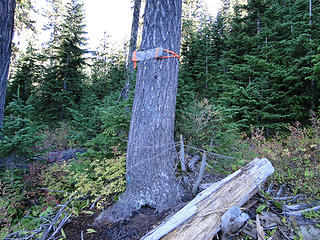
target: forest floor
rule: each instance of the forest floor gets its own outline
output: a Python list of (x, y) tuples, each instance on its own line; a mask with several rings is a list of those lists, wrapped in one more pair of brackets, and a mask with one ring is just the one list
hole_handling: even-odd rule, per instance
[[(228, 238), (229, 240), (246, 239), (244, 240), (257, 239), (257, 227), (256, 216), (258, 214), (267, 239), (278, 240), (286, 239), (287, 240), (319, 240), (320, 232), (320, 200), (310, 201), (309, 197), (301, 194), (294, 195), (292, 189), (287, 185), (270, 187), (267, 183), (256, 195), (249, 200), (243, 208), (250, 218), (245, 227), (234, 235)], [(94, 219), (100, 214), (101, 210), (84, 211), (62, 227), (66, 236), (65, 239), (74, 240), (133, 240), (140, 239), (150, 231), (162, 223), (167, 218), (175, 213), (188, 203), (186, 202), (174, 208), (160, 214), (153, 209), (145, 206), (135, 213), (130, 219), (116, 223), (106, 222), (97, 226), (93, 225)], [(317, 206), (317, 211), (306, 214), (300, 214), (295, 217), (286, 216), (284, 212), (289, 210), (285, 208), (294, 206), (297, 210), (310, 209)], [(221, 175), (213, 175), (206, 173), (204, 179), (206, 183), (217, 182), (226, 176)], [(2, 162), (3, 164), (7, 161)]]
[[(274, 240), (290, 239), (303, 240), (318, 240), (320, 235), (319, 222), (319, 218), (312, 219), (301, 215), (297, 217), (285, 217), (275, 202), (272, 198), (263, 196), (261, 193), (257, 193), (244, 207), (250, 218), (246, 226), (227, 239), (233, 240), (240, 239), (257, 239), (257, 229), (256, 216), (258, 213), (266, 238)], [(73, 240), (83, 239), (90, 240), (135, 240), (140, 239), (151, 230), (161, 224), (165, 219), (173, 214), (183, 207), (186, 203), (161, 214), (156, 213), (153, 209), (146, 207), (142, 208), (129, 219), (115, 223), (106, 222), (98, 226), (93, 226), (94, 219), (99, 215), (100, 211), (96, 210), (93, 215), (81, 214), (72, 221), (64, 226), (64, 230), (68, 239)], [(304, 199), (298, 197), (293, 199), (289, 198), (290, 204), (305, 204)], [(284, 192), (281, 196), (288, 196), (289, 192)], [(286, 204), (284, 201), (280, 204)], [(275, 196), (278, 191), (275, 191)], [(214, 239), (218, 239), (216, 236)]]
[[(179, 209), (175, 209), (177, 208), (159, 214), (155, 212), (155, 210), (148, 207), (144, 207), (132, 215), (130, 219), (114, 223), (106, 222), (98, 226), (92, 226), (94, 219), (99, 215), (100, 211), (95, 211), (95, 214), (91, 215), (86, 214), (82, 214), (71, 222), (65, 225), (64, 230), (68, 239), (73, 240), (85, 239), (88, 240), (136, 240), (141, 238), (147, 233), (155, 227), (159, 225), (165, 219)], [(94, 233), (90, 233), (87, 229), (93, 229), (96, 231)]]

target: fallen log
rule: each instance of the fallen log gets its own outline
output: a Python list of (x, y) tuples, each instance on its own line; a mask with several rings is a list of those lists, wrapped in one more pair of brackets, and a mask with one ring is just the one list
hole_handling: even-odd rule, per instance
[(176, 239), (183, 240), (191, 240), (210, 239), (217, 234), (220, 229), (222, 215), (232, 206), (242, 206), (258, 191), (259, 187), (274, 171), (272, 164), (265, 158), (261, 159), (257, 158), (244, 167), (218, 182), (212, 185), (200, 193), (189, 203), (183, 208), (160, 225), (142, 238), (144, 240), (159, 240), (157, 239), (170, 240)]

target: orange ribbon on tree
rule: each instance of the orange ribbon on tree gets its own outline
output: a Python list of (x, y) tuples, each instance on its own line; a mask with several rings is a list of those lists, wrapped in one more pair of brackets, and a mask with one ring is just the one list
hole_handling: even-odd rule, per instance
[[(134, 68), (136, 68), (136, 63), (139, 61), (151, 59), (161, 59), (175, 57), (179, 59), (180, 59), (180, 56), (176, 53), (170, 50), (158, 47), (158, 48), (146, 50), (144, 51), (138, 51), (137, 53), (136, 49), (133, 53), (132, 62), (134, 62)], [(172, 55), (167, 55), (168, 53)]]

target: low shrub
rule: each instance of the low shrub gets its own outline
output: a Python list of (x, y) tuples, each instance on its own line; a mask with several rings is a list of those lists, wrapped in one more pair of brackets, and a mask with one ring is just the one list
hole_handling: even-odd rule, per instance
[[(188, 148), (188, 146), (199, 148), (233, 158), (225, 158), (221, 157), (212, 159), (212, 156), (208, 155), (208, 163), (216, 170), (220, 173), (228, 173), (241, 167), (247, 162), (243, 159), (247, 160), (252, 158), (248, 151), (241, 151), (247, 149), (245, 144), (241, 141), (241, 137), (238, 131), (236, 124), (231, 123), (223, 108), (211, 104), (207, 99), (203, 99), (203, 100), (190, 105), (185, 108), (185, 110), (179, 110), (176, 122), (176, 132), (183, 135), (186, 146), (187, 152), (192, 153), (192, 148)], [(179, 139), (178, 136), (175, 138)]]
[(3, 129), (0, 129), (0, 157), (12, 156), (24, 159), (37, 156), (42, 153), (37, 149), (37, 146), (41, 145), (43, 140), (43, 136), (39, 133), (42, 127), (33, 123), (30, 117), (33, 112), (33, 106), (24, 104), (18, 97), (17, 99), (10, 103), (6, 109), (6, 116), (5, 114)]
[[(59, 217), (60, 220), (67, 214), (71, 214), (75, 216), (80, 212), (94, 204), (97, 208), (101, 208), (108, 202), (112, 200), (125, 189), (125, 157), (121, 156), (111, 159), (97, 159), (95, 153), (90, 151), (76, 160), (56, 162), (48, 165), (35, 161), (29, 165), (29, 170), (5, 170), (0, 173), (0, 240), (9, 234), (19, 231), (15, 237), (20, 237), (24, 234), (30, 236), (34, 230), (39, 228), (47, 219), (53, 218), (61, 206), (67, 202), (72, 196), (72, 204), (67, 207), (64, 214)], [(43, 229), (37, 233), (36, 237), (40, 237), (43, 232)]]
[(57, 163), (51, 166), (43, 176), (44, 186), (48, 189), (52, 189), (57, 190), (50, 193), (59, 199), (67, 198), (70, 195), (74, 195), (81, 199), (85, 199), (88, 206), (95, 202), (99, 208), (114, 196), (124, 191), (126, 182), (125, 181), (125, 157), (123, 156), (113, 159), (92, 159), (89, 152), (80, 157), (76, 160), (71, 161), (68, 163)]
[(289, 135), (285, 137), (281, 136), (276, 136), (272, 139), (268, 140), (264, 137), (263, 129), (257, 130), (252, 132), (252, 136), (251, 143), (254, 151), (261, 157), (265, 157), (271, 160), (276, 170), (276, 171), (273, 177), (279, 184), (289, 184), (295, 193), (304, 193), (313, 198), (320, 198), (320, 184), (319, 180), (320, 176), (320, 121), (313, 113), (311, 116), (312, 127), (304, 127), (298, 122), (287, 127)]

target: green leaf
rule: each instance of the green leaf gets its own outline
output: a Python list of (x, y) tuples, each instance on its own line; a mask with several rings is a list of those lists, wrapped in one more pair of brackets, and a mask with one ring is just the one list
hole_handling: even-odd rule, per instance
[(256, 209), (256, 213), (260, 213), (261, 215), (262, 211), (267, 207), (265, 206), (267, 205), (263, 204), (261, 205)]
[(67, 238), (65, 233), (63, 229), (61, 227), (61, 233), (64, 239), (66, 239)]
[(278, 209), (282, 211), (282, 205), (278, 202), (274, 202), (274, 204)]
[(87, 233), (92, 234), (90, 233), (94, 233), (97, 232), (93, 229), (89, 228), (88, 230), (87, 228)]
[(91, 211), (83, 211), (81, 212), (89, 215), (93, 215), (95, 213)]
[(47, 215), (53, 212), (52, 209), (52, 207), (48, 207), (45, 211), (41, 212), (39, 216), (42, 217)]

